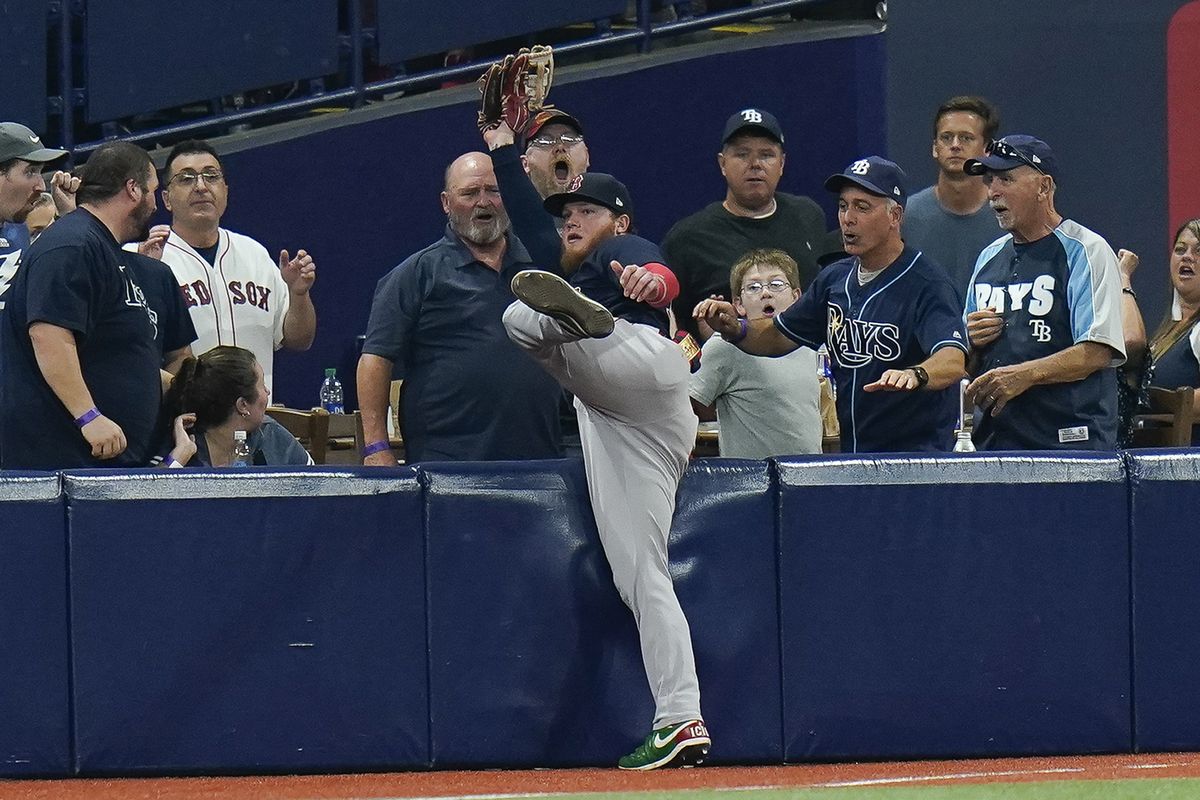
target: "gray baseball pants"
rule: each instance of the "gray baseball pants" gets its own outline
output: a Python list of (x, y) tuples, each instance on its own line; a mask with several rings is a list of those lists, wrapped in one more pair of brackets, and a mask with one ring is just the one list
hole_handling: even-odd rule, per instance
[(649, 326), (616, 319), (613, 334), (601, 339), (579, 339), (550, 317), (517, 301), (506, 310), (503, 320), (509, 336), (574, 395), (590, 495), (599, 534), (621, 598), (633, 612), (638, 628), (644, 665), (656, 706), (653, 728), (700, 718), (699, 692), (689, 627), (674, 591), (668, 567), (667, 546), (678, 484), (696, 439), (697, 420), (688, 398), (688, 364), (678, 346)]

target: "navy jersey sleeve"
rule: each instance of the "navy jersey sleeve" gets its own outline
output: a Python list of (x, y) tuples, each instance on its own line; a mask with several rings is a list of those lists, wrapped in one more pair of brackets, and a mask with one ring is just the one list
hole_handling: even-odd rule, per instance
[(374, 297), (364, 345), (363, 352), (388, 359), (394, 363), (394, 376), (398, 377), (403, 375), (407, 345), (419, 318), (422, 295), (419, 266), (421, 257), (419, 253), (395, 268), (379, 281)]
[(86, 259), (81, 247), (63, 246), (40, 252), (22, 268), (27, 284), (26, 323), (43, 322), (71, 330), (85, 336), (90, 333), (96, 323), (93, 310), (102, 307), (104, 284), (92, 266), (97, 259)]
[(775, 327), (785, 336), (798, 344), (817, 349), (826, 341), (826, 299), (832, 271), (827, 269), (818, 275), (807, 291), (803, 292), (800, 299), (774, 318)]
[(916, 336), (923, 351), (931, 355), (942, 348), (949, 346), (968, 352), (967, 341), (963, 318), (957, 293), (949, 281), (941, 278), (928, 281), (924, 288), (918, 308), (916, 323)]
[(183, 294), (169, 266), (162, 262), (130, 251), (127, 257), (135, 266), (135, 275), (145, 295), (147, 304), (153, 313), (155, 324), (164, 354), (174, 352), (190, 345), (198, 338)]
[(524, 245), (535, 267), (561, 275), (561, 239), (553, 218), (543, 207), (542, 200), (524, 170), (517, 147), (510, 145), (498, 148), (491, 153), (494, 168), (504, 205), (512, 224), (513, 231)]

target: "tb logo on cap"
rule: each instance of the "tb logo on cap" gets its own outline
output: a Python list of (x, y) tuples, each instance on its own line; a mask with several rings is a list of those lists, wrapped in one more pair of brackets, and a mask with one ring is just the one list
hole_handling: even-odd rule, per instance
[(870, 170), (870, 162), (865, 159), (856, 161), (852, 164), (849, 171), (856, 175), (862, 176), (868, 174)]
[(762, 113), (754, 109), (747, 109), (741, 112), (741, 115), (744, 121), (748, 123), (761, 123), (763, 120)]

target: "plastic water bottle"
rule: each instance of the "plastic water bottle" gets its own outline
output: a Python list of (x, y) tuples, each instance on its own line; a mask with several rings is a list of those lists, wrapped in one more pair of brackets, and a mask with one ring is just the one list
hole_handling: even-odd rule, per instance
[(837, 393), (836, 384), (833, 376), (831, 363), (826, 344), (821, 346), (817, 352), (817, 371), (818, 379), (823, 378), (828, 381), (832, 398), (836, 401)]
[(328, 367), (325, 371), (325, 378), (320, 389), (320, 406), (331, 414), (344, 414), (343, 391), (342, 386), (336, 375), (336, 369)]
[(238, 430), (234, 432), (234, 446), (232, 456), (231, 466), (237, 468), (251, 467), (252, 463), (251, 452), (247, 440), (247, 432), (242, 430)]

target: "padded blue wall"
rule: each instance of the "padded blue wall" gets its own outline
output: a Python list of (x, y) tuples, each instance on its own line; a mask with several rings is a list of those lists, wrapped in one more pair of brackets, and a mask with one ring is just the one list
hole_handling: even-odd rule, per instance
[(366, 476), (317, 471), (305, 474), (170, 472), (137, 478), (91, 473), (65, 473), (70, 521), (76, 770), (82, 773), (344, 770), (415, 767), (429, 763), (424, 612), (424, 553), (420, 489), (414, 471), (405, 469)]
[(67, 775), (70, 766), (68, 685), (67, 566), (66, 522), (58, 475), (4, 473), (0, 475), (0, 687), (0, 776)]
[(4, 43), (6, 78), (0, 82), (0, 116), (5, 121), (20, 121), (41, 135), (46, 133), (47, 117), (47, 24), (50, 0), (12, 0), (0, 3), (0, 29)]
[(931, 459), (813, 459), (780, 463), (781, 577), (785, 744), (788, 761), (1109, 752), (1130, 749), (1129, 577), (1126, 485), (1118, 455), (1063, 459), (984, 456)]

